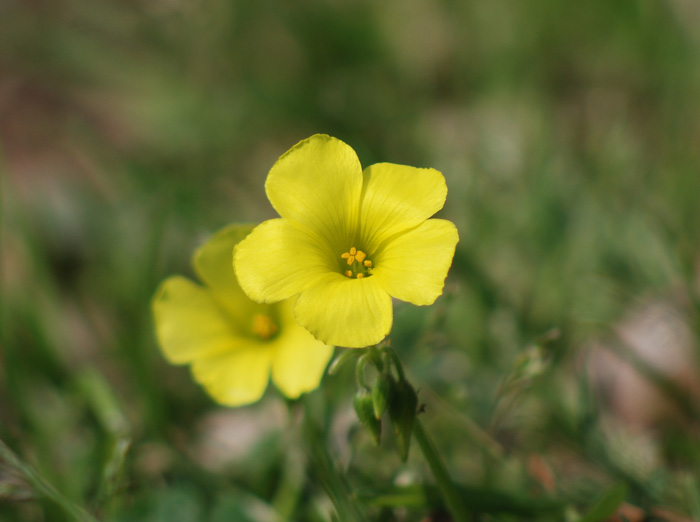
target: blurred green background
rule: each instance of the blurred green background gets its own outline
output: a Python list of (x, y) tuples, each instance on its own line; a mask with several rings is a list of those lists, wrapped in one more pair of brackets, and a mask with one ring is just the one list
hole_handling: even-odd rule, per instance
[[(166, 364), (156, 346), (148, 303), (159, 281), (174, 272), (191, 276), (190, 255), (212, 232), (233, 221), (255, 222), (275, 216), (262, 190), (265, 177), (276, 158), (298, 141), (320, 131), (350, 143), (365, 166), (380, 161), (438, 168), (446, 177), (450, 193), (441, 216), (457, 223), (461, 239), (443, 297), (429, 309), (396, 303), (392, 339), (426, 408), (421, 418), (441, 450), (475, 521), (558, 520), (700, 521), (700, 382), (697, 357), (700, 333), (700, 5), (690, 0), (565, 2), (452, 1), (92, 0), (5, 0), (0, 3), (0, 170), (2, 174), (0, 416), (0, 450), (0, 521), (109, 520), (146, 522), (328, 520), (335, 515), (328, 491), (342, 491), (367, 520), (447, 521), (438, 497), (422, 494), (433, 478), (416, 447), (405, 465), (398, 459), (389, 433), (376, 449), (352, 416), (353, 370), (330, 376), (305, 401), (316, 422), (304, 429), (298, 405), (285, 403), (273, 388), (259, 404), (233, 411), (218, 407), (192, 382), (187, 369)], [(327, 448), (325, 458), (308, 449)]]

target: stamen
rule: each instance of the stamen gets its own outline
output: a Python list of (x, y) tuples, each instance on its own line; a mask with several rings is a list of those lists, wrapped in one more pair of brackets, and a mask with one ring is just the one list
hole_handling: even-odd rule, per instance
[(346, 252), (342, 253), (340, 257), (346, 260), (347, 264), (350, 269), (346, 270), (343, 272), (346, 277), (351, 278), (356, 277), (358, 280), (372, 275), (372, 268), (373, 264), (371, 260), (367, 259), (367, 254), (353, 246)]
[(262, 314), (256, 314), (253, 318), (252, 333), (261, 339), (266, 340), (273, 336), (277, 332), (278, 328), (277, 326), (269, 316)]

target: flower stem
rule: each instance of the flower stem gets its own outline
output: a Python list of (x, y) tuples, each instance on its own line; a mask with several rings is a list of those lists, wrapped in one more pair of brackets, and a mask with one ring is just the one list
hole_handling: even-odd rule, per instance
[(398, 355), (394, 349), (390, 347), (388, 347), (383, 350), (391, 357), (392, 361), (393, 360), (396, 371), (400, 380), (405, 380), (405, 375), (402, 363)]
[(353, 497), (351, 490), (346, 478), (338, 469), (328, 449), (323, 433), (309, 410), (309, 403), (308, 398), (302, 398), (305, 416), (303, 433), (307, 448), (311, 471), (319, 481), (336, 509), (337, 521), (342, 522), (365, 522), (366, 518), (359, 508)]
[(17, 473), (33, 488), (36, 493), (53, 503), (65, 513), (69, 519), (75, 522), (98, 522), (95, 518), (60, 492), (32, 467), (23, 461), (0, 439), (0, 463)]
[(423, 454), (429, 465), (449, 511), (455, 522), (467, 522), (468, 518), (467, 512), (461, 500), (459, 493), (451, 479), (443, 461), (438, 452), (434, 444), (426, 432), (419, 418), (415, 418), (413, 433)]

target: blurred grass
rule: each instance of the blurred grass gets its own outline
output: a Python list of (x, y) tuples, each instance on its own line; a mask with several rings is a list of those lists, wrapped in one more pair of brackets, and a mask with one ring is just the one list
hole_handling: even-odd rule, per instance
[[(626, 483), (625, 503), (663, 521), (669, 508), (687, 520), (698, 518), (698, 417), (692, 410), (700, 392), (697, 352), (700, 335), (700, 40), (697, 36), (700, 9), (691, 2), (504, 2), (326, 2), (124, 1), (37, 1), (0, 3), (0, 170), (2, 174), (0, 439), (68, 503), (64, 508), (5, 459), (0, 462), (0, 521), (73, 520), (83, 508), (101, 520), (329, 520), (334, 509), (323, 487), (323, 469), (305, 454), (289, 458), (286, 433), (304, 438), (293, 408), (279, 412), (274, 390), (259, 406), (223, 413), (192, 382), (186, 369), (167, 366), (155, 347), (148, 302), (158, 282), (171, 272), (190, 274), (189, 254), (210, 233), (229, 222), (262, 220), (274, 215), (262, 191), (265, 175), (277, 157), (296, 142), (318, 131), (349, 142), (365, 165), (380, 161), (437, 167), (446, 175), (450, 192), (442, 215), (458, 224), (461, 239), (444, 296), (427, 310), (397, 303), (393, 339), (427, 408), (423, 421), (443, 453), (453, 476), (467, 489), (545, 509), (527, 513), (471, 507), (476, 520), (594, 520), (596, 500)], [(351, 418), (352, 372), (341, 371), (307, 399), (323, 439), (352, 491), (388, 495), (397, 488), (431, 487), (431, 475), (416, 451), (404, 466), (391, 451), (391, 437), (377, 450)], [(371, 520), (419, 520), (441, 509), (421, 491), (399, 508), (358, 498), (359, 509)], [(560, 337), (534, 350), (542, 335), (557, 327)], [(245, 429), (259, 435), (241, 444)], [(550, 505), (567, 507), (553, 516)]]

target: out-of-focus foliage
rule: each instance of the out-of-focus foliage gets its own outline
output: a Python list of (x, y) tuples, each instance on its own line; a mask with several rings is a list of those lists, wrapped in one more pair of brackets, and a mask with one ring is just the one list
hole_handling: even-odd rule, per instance
[(159, 281), (173, 272), (191, 276), (189, 256), (213, 231), (233, 221), (253, 222), (273, 217), (262, 186), (272, 162), (297, 141), (321, 131), (351, 144), (364, 165), (382, 161), (439, 168), (450, 190), (442, 216), (457, 223), (461, 239), (444, 296), (430, 309), (396, 303), (392, 346), (399, 352), (424, 408), (422, 423), (433, 436), (476, 521), (603, 520), (616, 510), (630, 520), (700, 520), (698, 344), (700, 340), (700, 9), (692, 1), (505, 2), (166, 0), (7, 0), (0, 3), (0, 171), (2, 175), (0, 413), (0, 511), (0, 521), (114, 520), (119, 521), (329, 520), (335, 508), (347, 519), (405, 520), (438, 519), (441, 506), (429, 469), (415, 450), (402, 465), (386, 432), (378, 449), (353, 417), (354, 375), (342, 368), (304, 401), (311, 420), (302, 422), (300, 404), (286, 404), (272, 389), (257, 406), (236, 410), (219, 409), (192, 381), (186, 369), (167, 366), (156, 349), (148, 303)]

